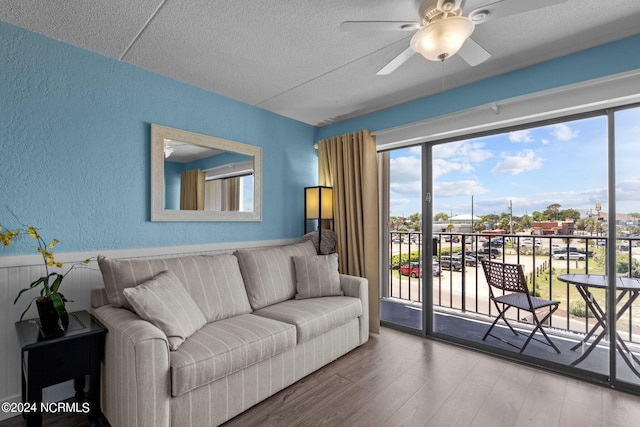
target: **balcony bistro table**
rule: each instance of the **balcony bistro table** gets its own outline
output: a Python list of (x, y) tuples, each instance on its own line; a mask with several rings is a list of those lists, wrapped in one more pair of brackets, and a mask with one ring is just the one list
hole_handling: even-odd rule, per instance
[(69, 313), (69, 325), (64, 335), (55, 338), (43, 339), (40, 335), (38, 320), (34, 319), (16, 322), (15, 326), (21, 350), (22, 384), (22, 403), (28, 402), (31, 406), (29, 411), (23, 414), (27, 419), (27, 426), (40, 426), (42, 422), (41, 404), (42, 400), (42, 388), (73, 379), (76, 393), (75, 397), (77, 402), (84, 398), (85, 374), (90, 376), (88, 403), (90, 425), (95, 425), (100, 417), (100, 367), (104, 346), (104, 339), (107, 329), (96, 320), (86, 311)]
[[(581, 342), (574, 346), (571, 350), (575, 350), (585, 344), (595, 333), (599, 326), (603, 329), (590, 344), (580, 357), (569, 365), (574, 366), (581, 362), (595, 349), (597, 345), (607, 333), (607, 326), (606, 324), (607, 314), (590, 292), (589, 288), (608, 289), (607, 276), (603, 275), (583, 274), (564, 274), (558, 276), (558, 280), (575, 285), (585, 302), (587, 307), (594, 315), (597, 321)], [(630, 308), (633, 303), (640, 295), (640, 280), (635, 278), (623, 277), (616, 277), (616, 291), (619, 291), (616, 301), (616, 308), (624, 298), (628, 296), (627, 300), (623, 305), (619, 307), (616, 316), (616, 321)], [(636, 375), (640, 377), (640, 372), (635, 367), (633, 362), (640, 363), (640, 361), (628, 348), (618, 333), (616, 333), (616, 347), (619, 353), (629, 367)]]

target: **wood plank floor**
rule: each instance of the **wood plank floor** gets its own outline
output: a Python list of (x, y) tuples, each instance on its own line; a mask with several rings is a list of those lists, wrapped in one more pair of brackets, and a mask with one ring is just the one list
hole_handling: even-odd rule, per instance
[[(417, 337), (383, 327), (379, 335), (372, 334), (369, 342), (226, 423), (224, 427), (247, 426), (450, 426), (512, 427), (540, 426), (549, 427), (640, 426), (640, 397), (553, 374), (454, 346)], [(44, 425), (78, 426), (87, 425), (85, 416), (64, 418), (46, 419)], [(0, 426), (26, 426), (20, 416), (1, 422)]]
[(225, 424), (225, 427), (246, 426), (476, 426), (482, 427), (571, 426), (640, 426), (640, 397), (564, 377), (454, 346), (417, 337), (383, 327), (379, 335), (372, 335), (368, 343), (259, 404)]

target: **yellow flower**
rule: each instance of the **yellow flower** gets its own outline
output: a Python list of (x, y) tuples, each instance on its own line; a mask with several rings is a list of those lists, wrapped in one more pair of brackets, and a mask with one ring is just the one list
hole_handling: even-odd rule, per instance
[(29, 227), (28, 228), (28, 232), (34, 239), (38, 239), (40, 237), (35, 228), (36, 227), (31, 226)]
[(81, 262), (86, 265), (90, 263), (91, 259), (86, 259)]

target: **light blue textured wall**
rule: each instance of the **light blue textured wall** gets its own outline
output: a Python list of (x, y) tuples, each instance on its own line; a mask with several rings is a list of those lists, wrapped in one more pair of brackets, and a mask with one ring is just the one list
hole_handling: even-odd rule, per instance
[[(3, 206), (8, 206), (26, 223), (38, 226), (47, 239), (55, 236), (63, 242), (58, 251), (65, 252), (295, 238), (303, 234), (303, 187), (317, 183), (317, 154), (313, 148), (314, 128), (310, 126), (55, 40), (0, 21), (0, 225), (16, 225)], [(263, 221), (248, 223), (150, 223), (150, 182), (149, 143), (151, 122), (263, 147)], [(28, 244), (2, 248), (2, 255), (33, 253), (33, 241)]]
[(594, 79), (640, 68), (640, 34), (542, 63), (441, 93), (389, 108), (329, 126), (316, 129), (316, 140), (364, 129), (373, 131), (391, 128), (426, 119), (459, 111), (501, 100)]

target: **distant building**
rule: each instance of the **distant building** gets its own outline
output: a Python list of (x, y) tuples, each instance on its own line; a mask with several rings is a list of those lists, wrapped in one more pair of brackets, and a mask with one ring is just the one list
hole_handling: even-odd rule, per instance
[[(626, 226), (637, 226), (640, 224), (639, 219), (635, 217), (630, 215), (624, 214), (616, 214), (616, 224), (623, 227)], [(601, 212), (599, 215), (598, 219), (604, 223), (607, 223), (609, 218), (607, 213)]]
[(574, 221), (570, 220), (563, 221), (547, 221), (533, 222), (532, 227), (532, 234), (537, 235), (570, 235), (574, 234), (575, 229), (575, 225)]
[(473, 231), (472, 224), (476, 224), (482, 220), (480, 217), (468, 215), (456, 215), (458, 216), (453, 216), (446, 222), (434, 223), (434, 231), (448, 232), (457, 233), (472, 233)]

